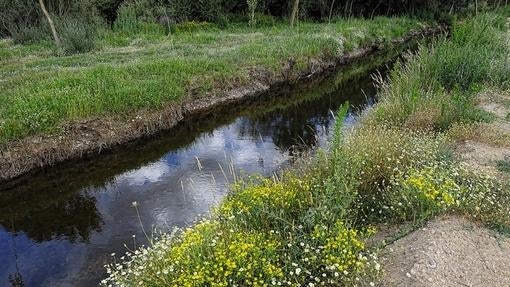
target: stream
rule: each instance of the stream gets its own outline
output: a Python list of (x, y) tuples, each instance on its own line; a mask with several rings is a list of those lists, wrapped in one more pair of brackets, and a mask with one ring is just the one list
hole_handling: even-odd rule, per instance
[[(148, 230), (169, 231), (175, 227), (189, 226), (199, 215), (203, 215), (226, 195), (229, 184), (238, 177), (253, 174), (269, 176), (283, 167), (291, 164), (296, 155), (326, 144), (334, 121), (332, 113), (348, 100), (352, 108), (346, 123), (356, 122), (356, 112), (373, 103), (376, 91), (371, 76), (376, 68), (383, 70), (400, 52), (394, 51), (372, 56), (354, 65), (337, 70), (322, 78), (293, 86), (282, 86), (277, 90), (242, 103), (215, 110), (206, 116), (190, 118), (175, 128), (151, 138), (126, 145), (92, 158), (67, 162), (52, 168), (45, 169), (0, 186), (0, 286), (95, 286), (106, 276), (104, 265), (113, 261), (112, 252), (119, 258), (126, 251), (146, 243), (141, 224)], [(140, 217), (131, 205), (137, 201)]]

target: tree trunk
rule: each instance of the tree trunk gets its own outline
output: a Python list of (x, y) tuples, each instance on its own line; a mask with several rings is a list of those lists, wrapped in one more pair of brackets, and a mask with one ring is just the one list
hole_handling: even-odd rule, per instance
[(478, 15), (478, 0), (475, 0), (475, 15)]
[(299, 9), (299, 0), (294, 0), (294, 2), (291, 15), (290, 23), (291, 27), (292, 25), (293, 27), (296, 20)]
[(331, 23), (332, 14), (334, 5), (335, 4), (335, 0), (332, 0), (329, 12), (328, 22)]
[(59, 48), (61, 45), (60, 39), (57, 33), (53, 20), (52, 20), (50, 15), (47, 10), (43, 1), (44, 0), (39, 0), (39, 3), (42, 10), (44, 14), (47, 19), (51, 29), (55, 43)]

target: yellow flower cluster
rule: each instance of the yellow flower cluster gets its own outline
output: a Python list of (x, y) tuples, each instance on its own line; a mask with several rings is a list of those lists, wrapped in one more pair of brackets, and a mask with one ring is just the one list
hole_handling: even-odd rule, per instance
[(365, 263), (360, 255), (365, 249), (365, 244), (360, 240), (361, 234), (356, 230), (347, 228), (343, 222), (337, 221), (331, 231), (322, 226), (316, 226), (312, 234), (312, 237), (317, 240), (325, 242), (322, 253), (325, 259), (325, 263), (329, 266), (334, 266), (335, 270), (340, 272), (351, 271), (364, 267)]
[(438, 207), (449, 207), (458, 203), (454, 197), (462, 191), (460, 187), (450, 178), (437, 175), (439, 174), (432, 168), (426, 168), (421, 170), (415, 171), (406, 179), (403, 182), (403, 186), (412, 188), (417, 194), (416, 194), (421, 199), (434, 204)]
[(238, 285), (243, 286), (268, 286), (273, 279), (283, 277), (283, 272), (277, 265), (277, 254), (278, 242), (258, 233), (244, 233), (232, 231), (223, 232), (217, 222), (211, 221), (205, 221), (184, 233), (182, 241), (171, 248), (168, 254), (176, 265), (171, 268), (175, 271), (168, 275), (173, 277), (170, 281), (172, 286), (192, 287), (197, 286), (213, 286), (222, 287)]
[(265, 208), (287, 209), (294, 208), (302, 208), (309, 204), (312, 200), (310, 193), (311, 188), (309, 182), (298, 179), (296, 176), (291, 176), (284, 182), (276, 182), (269, 179), (264, 179), (261, 184), (238, 187), (234, 187), (234, 196), (225, 201), (218, 209), (219, 214), (225, 216), (230, 216), (240, 214), (249, 214), (257, 210), (261, 210)]

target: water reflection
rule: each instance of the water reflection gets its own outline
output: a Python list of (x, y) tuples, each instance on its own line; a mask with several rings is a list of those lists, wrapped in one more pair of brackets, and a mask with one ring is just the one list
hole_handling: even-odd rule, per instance
[[(103, 265), (111, 261), (111, 253), (119, 254), (146, 242), (140, 223), (148, 230), (168, 230), (176, 226), (187, 226), (200, 214), (204, 214), (225, 195), (229, 183), (233, 181), (235, 175), (258, 173), (268, 175), (275, 171), (292, 157), (294, 151), (299, 151), (324, 142), (333, 123), (331, 112), (348, 100), (357, 108), (375, 93), (369, 74), (358, 65), (356, 69), (346, 70), (325, 79), (319, 84), (311, 83), (292, 88), (282, 86), (278, 95), (262, 96), (249, 103), (233, 105), (206, 117), (191, 119), (171, 131), (143, 143), (139, 142), (93, 159), (66, 163), (56, 168), (44, 170), (1, 187), (0, 196), (0, 286), (94, 286), (105, 275)], [(378, 65), (387, 59), (380, 57), (368, 60), (368, 66)], [(139, 218), (131, 205), (134, 201), (138, 202), (140, 213)]]

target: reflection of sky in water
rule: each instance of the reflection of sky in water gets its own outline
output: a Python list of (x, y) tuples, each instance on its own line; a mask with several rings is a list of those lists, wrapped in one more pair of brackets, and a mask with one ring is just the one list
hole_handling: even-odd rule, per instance
[[(150, 230), (154, 227), (160, 230), (168, 230), (175, 226), (181, 226), (191, 223), (198, 214), (206, 214), (211, 205), (219, 201), (226, 192), (226, 187), (233, 178), (229, 166), (234, 166), (238, 175), (241, 171), (247, 174), (257, 173), (268, 174), (276, 169), (289, 157), (266, 138), (262, 141), (260, 137), (238, 136), (238, 124), (244, 119), (238, 119), (233, 123), (201, 136), (190, 146), (164, 155), (157, 161), (145, 165), (137, 169), (118, 174), (113, 181), (102, 188), (97, 189), (93, 194), (97, 201), (96, 206), (104, 221), (101, 232), (92, 234), (90, 244), (80, 243), (73, 244), (65, 240), (54, 240), (36, 244), (22, 233), (14, 236), (0, 228), (0, 247), (2, 260), (0, 260), (0, 280), (6, 280), (8, 276), (16, 274), (15, 251), (19, 262), (30, 262), (29, 267), (19, 263), (18, 267), (27, 286), (75, 286), (73, 280), (80, 279), (83, 287), (88, 285), (86, 278), (98, 270), (89, 266), (101, 266), (109, 260), (109, 254), (115, 251), (120, 254), (127, 250), (121, 246), (126, 242), (131, 249), (136, 242), (126, 241), (126, 233), (135, 234), (138, 245), (143, 241), (139, 220), (131, 203), (137, 200), (142, 221), (146, 230)], [(197, 159), (200, 163), (201, 168), (199, 171)], [(111, 246), (117, 247), (112, 250)]]
[[(348, 98), (361, 98), (361, 88), (357, 85), (348, 85), (344, 94), (336, 92), (301, 106), (292, 106), (286, 110), (257, 114), (247, 117), (240, 117), (211, 131), (198, 134), (190, 144), (185, 144), (141, 165), (119, 173), (104, 183), (90, 185), (54, 201), (43, 202), (24, 213), (14, 207), (15, 212), (21, 214), (18, 219), (24, 226), (15, 228), (11, 226), (0, 226), (0, 286), (6, 285), (8, 276), (15, 275), (18, 267), (26, 286), (95, 286), (99, 278), (104, 277), (104, 264), (111, 262), (111, 253), (123, 254), (126, 250), (124, 243), (130, 248), (145, 242), (139, 219), (149, 234), (154, 229), (166, 232), (176, 226), (188, 225), (200, 214), (204, 214), (226, 194), (228, 184), (233, 181), (233, 173), (237, 175), (256, 173), (270, 175), (290, 158), (291, 146), (297, 144), (325, 146), (333, 118), (330, 109), (334, 110)], [(72, 225), (73, 216), (79, 216), (86, 234), (90, 233), (89, 242), (71, 242), (66, 236), (73, 229), (79, 229), (78, 225)], [(44, 228), (27, 231), (34, 216), (43, 216)], [(53, 218), (49, 211), (57, 210), (61, 216), (68, 217), (72, 223), (66, 222), (59, 226), (59, 218)], [(48, 235), (54, 239), (45, 238), (39, 244), (33, 236), (39, 233)], [(140, 219), (132, 205), (135, 200), (138, 204)], [(351, 114), (345, 121), (349, 124), (355, 121)], [(22, 230), (14, 236), (11, 230)], [(365, 79), (363, 85), (370, 81)], [(86, 229), (90, 226), (99, 227)]]

